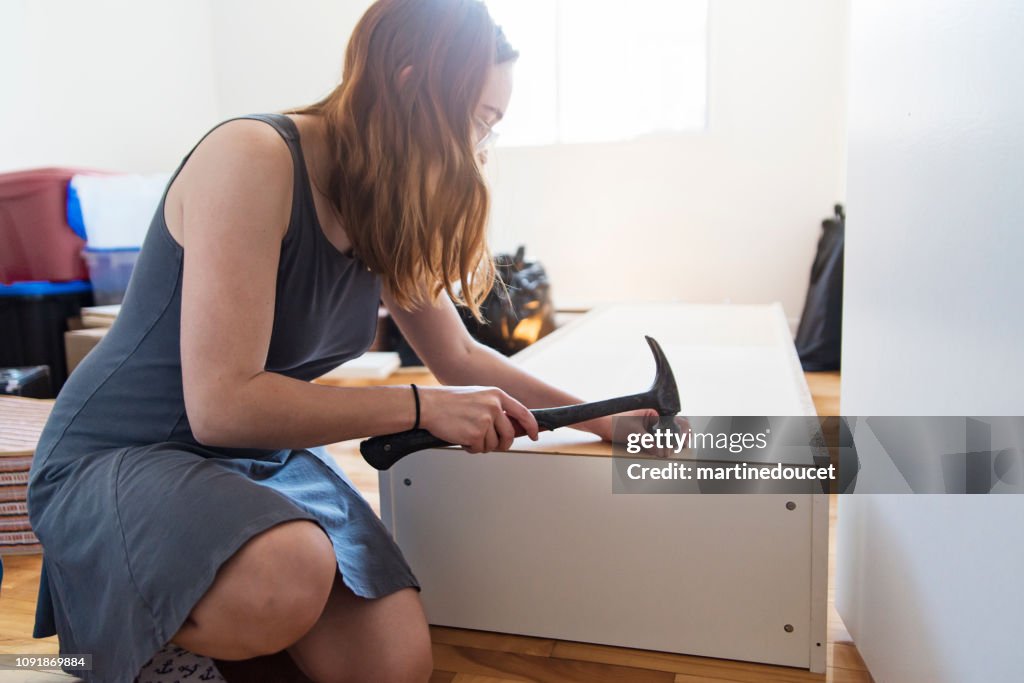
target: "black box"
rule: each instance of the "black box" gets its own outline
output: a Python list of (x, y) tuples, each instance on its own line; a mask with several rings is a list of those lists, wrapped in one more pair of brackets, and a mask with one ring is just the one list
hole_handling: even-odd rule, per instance
[(92, 304), (91, 287), (88, 282), (77, 281), (65, 283), (32, 282), (0, 286), (0, 367), (21, 367), (45, 365), (49, 367), (49, 384), (46, 397), (55, 396), (67, 378), (64, 342), (64, 333), (68, 328), (68, 319), (79, 316), (82, 307)]

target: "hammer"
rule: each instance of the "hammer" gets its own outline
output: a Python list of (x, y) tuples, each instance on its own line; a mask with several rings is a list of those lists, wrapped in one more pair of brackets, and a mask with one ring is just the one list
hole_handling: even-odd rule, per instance
[[(680, 401), (676, 383), (669, 363), (659, 344), (651, 336), (644, 336), (654, 356), (656, 367), (655, 379), (650, 388), (645, 392), (581, 404), (531, 410), (541, 431), (547, 431), (607, 416), (640, 409), (655, 409), (661, 418), (673, 418), (680, 410)], [(392, 434), (372, 437), (360, 443), (360, 451), (366, 461), (377, 470), (387, 470), (399, 460), (407, 455), (420, 450), (455, 445), (438, 438), (425, 429), (414, 429)]]

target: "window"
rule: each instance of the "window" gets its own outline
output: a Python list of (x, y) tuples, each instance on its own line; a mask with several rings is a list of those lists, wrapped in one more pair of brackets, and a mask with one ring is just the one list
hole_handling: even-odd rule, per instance
[(707, 0), (630, 0), (626, 2), (583, 0), (487, 0), (492, 15), (521, 55), (516, 68), (515, 94), (506, 120), (501, 127), (501, 144), (522, 145), (619, 141), (653, 133), (704, 129), (707, 97)]

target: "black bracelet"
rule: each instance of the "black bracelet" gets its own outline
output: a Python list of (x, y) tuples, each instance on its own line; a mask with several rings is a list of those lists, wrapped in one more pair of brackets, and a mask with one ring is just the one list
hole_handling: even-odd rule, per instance
[(419, 428), (420, 424), (420, 402), (417, 385), (413, 384), (410, 385), (412, 389), (415, 401), (415, 409), (416, 413), (414, 425), (412, 429), (414, 430)]

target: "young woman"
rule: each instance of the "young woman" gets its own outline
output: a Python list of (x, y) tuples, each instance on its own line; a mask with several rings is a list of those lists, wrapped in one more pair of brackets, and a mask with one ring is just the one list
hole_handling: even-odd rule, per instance
[[(373, 339), (380, 300), (443, 386), (419, 388), (419, 426), (472, 452), (507, 450), (518, 428), (535, 439), (538, 426), (527, 409), (580, 401), (518, 369), (468, 336), (451, 300), (475, 310), (493, 280), (485, 232), (489, 197), (481, 171), (488, 140), (509, 104), (515, 54), (478, 0), (380, 0), (367, 11), (349, 40), (342, 83), (324, 101), (286, 115), (251, 116), (225, 122), (206, 135), (180, 165), (154, 217), (119, 317), (107, 336), (74, 373), (60, 395), (36, 453), (29, 493), (31, 521), (46, 551), (35, 635), (59, 634), (62, 653), (94, 655), (89, 681), (131, 681), (145, 662), (168, 643), (219, 660), (246, 660), (283, 651), (313, 681), (426, 681), (431, 671), (430, 640), (415, 577), (384, 527), (320, 445), (410, 429), (417, 418), (412, 387), (334, 388), (309, 381), (365, 351)], [(609, 439), (610, 418), (581, 426)]]

